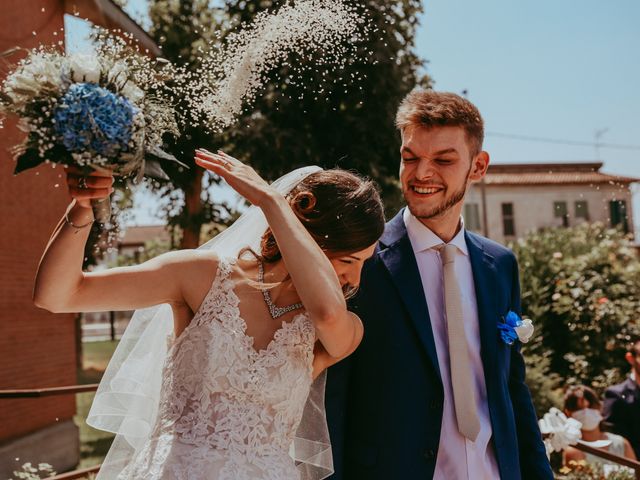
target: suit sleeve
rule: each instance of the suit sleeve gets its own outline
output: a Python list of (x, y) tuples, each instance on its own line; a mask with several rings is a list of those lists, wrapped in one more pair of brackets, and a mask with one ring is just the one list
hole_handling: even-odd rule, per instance
[[(325, 392), (325, 405), (333, 458), (334, 473), (328, 480), (345, 480), (347, 435), (347, 431), (350, 379), (353, 361), (357, 353), (357, 349), (353, 354), (329, 368), (327, 374), (327, 382)], [(361, 316), (358, 302), (362, 294), (362, 289), (355, 298), (349, 301), (348, 309)]]
[[(509, 390), (515, 419), (518, 442), (519, 458), (522, 478), (534, 480), (553, 479), (553, 475), (541, 436), (535, 411), (530, 392), (525, 382), (525, 365), (521, 350), (521, 342), (516, 342), (511, 351), (511, 363), (509, 379)], [(515, 257), (513, 257), (512, 276), (512, 297), (511, 301), (512, 309), (520, 314), (521, 310), (520, 287), (518, 267)]]
[(349, 356), (347, 358), (329, 368), (328, 371), (325, 395), (325, 404), (333, 457), (334, 473), (328, 480), (341, 480), (345, 479), (344, 468), (345, 446), (346, 441), (348, 390), (350, 367), (351, 360)]

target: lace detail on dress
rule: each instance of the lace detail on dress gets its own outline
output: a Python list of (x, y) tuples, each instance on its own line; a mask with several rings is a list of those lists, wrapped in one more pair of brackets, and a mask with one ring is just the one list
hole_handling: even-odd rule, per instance
[(171, 346), (163, 372), (163, 383), (157, 423), (149, 440), (118, 477), (124, 479), (247, 480), (266, 479), (273, 480), (298, 479), (298, 473), (288, 452), (301, 418), (312, 380), (313, 349), (315, 341), (315, 328), (306, 313), (297, 314), (290, 322), (283, 322), (266, 348), (256, 352), (252, 338), (246, 334), (246, 323), (240, 316), (239, 303), (230, 274), (234, 263), (221, 259), (211, 288), (190, 324)]

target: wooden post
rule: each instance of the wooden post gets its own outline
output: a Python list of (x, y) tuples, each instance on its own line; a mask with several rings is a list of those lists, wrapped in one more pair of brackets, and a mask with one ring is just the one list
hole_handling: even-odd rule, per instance
[(115, 314), (114, 310), (109, 312), (110, 330), (110, 337), (112, 342), (115, 341), (116, 334), (115, 329)]

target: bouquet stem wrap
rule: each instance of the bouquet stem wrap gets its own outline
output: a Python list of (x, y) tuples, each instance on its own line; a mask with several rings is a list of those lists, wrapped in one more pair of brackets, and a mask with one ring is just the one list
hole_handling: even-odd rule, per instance
[(105, 224), (110, 223), (111, 215), (111, 204), (110, 197), (102, 199), (92, 199), (91, 204), (94, 216), (97, 222), (104, 225)]

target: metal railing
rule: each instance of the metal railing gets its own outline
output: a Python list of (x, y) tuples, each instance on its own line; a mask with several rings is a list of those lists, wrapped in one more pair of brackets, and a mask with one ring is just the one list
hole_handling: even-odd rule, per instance
[(86, 477), (87, 475), (98, 472), (101, 466), (100, 464), (96, 466), (77, 470), (45, 478), (44, 480), (66, 480), (81, 479)]
[[(61, 387), (56, 387), (33, 389), (0, 390), (0, 399), (31, 398), (39, 398), (49, 396), (53, 396), (88, 392), (97, 390), (99, 384), (88, 384), (84, 385), (76, 385)], [(640, 480), (640, 462), (623, 457), (614, 454), (585, 444), (580, 441), (573, 447), (581, 451), (609, 461), (629, 468), (634, 470), (636, 479)], [(83, 478), (89, 474), (98, 472), (101, 465), (91, 467), (77, 470), (49, 477), (45, 480), (70, 480)]]
[(55, 387), (31, 389), (0, 390), (0, 399), (17, 398), (37, 398), (49, 396), (54, 396), (68, 394), (73, 394), (94, 391), (98, 389), (98, 384), (88, 384), (84, 385), (76, 385), (61, 387)]
[(614, 454), (585, 444), (579, 441), (576, 445), (572, 446), (581, 451), (598, 457), (609, 461), (629, 468), (635, 471), (635, 479), (640, 480), (640, 462), (623, 457)]

